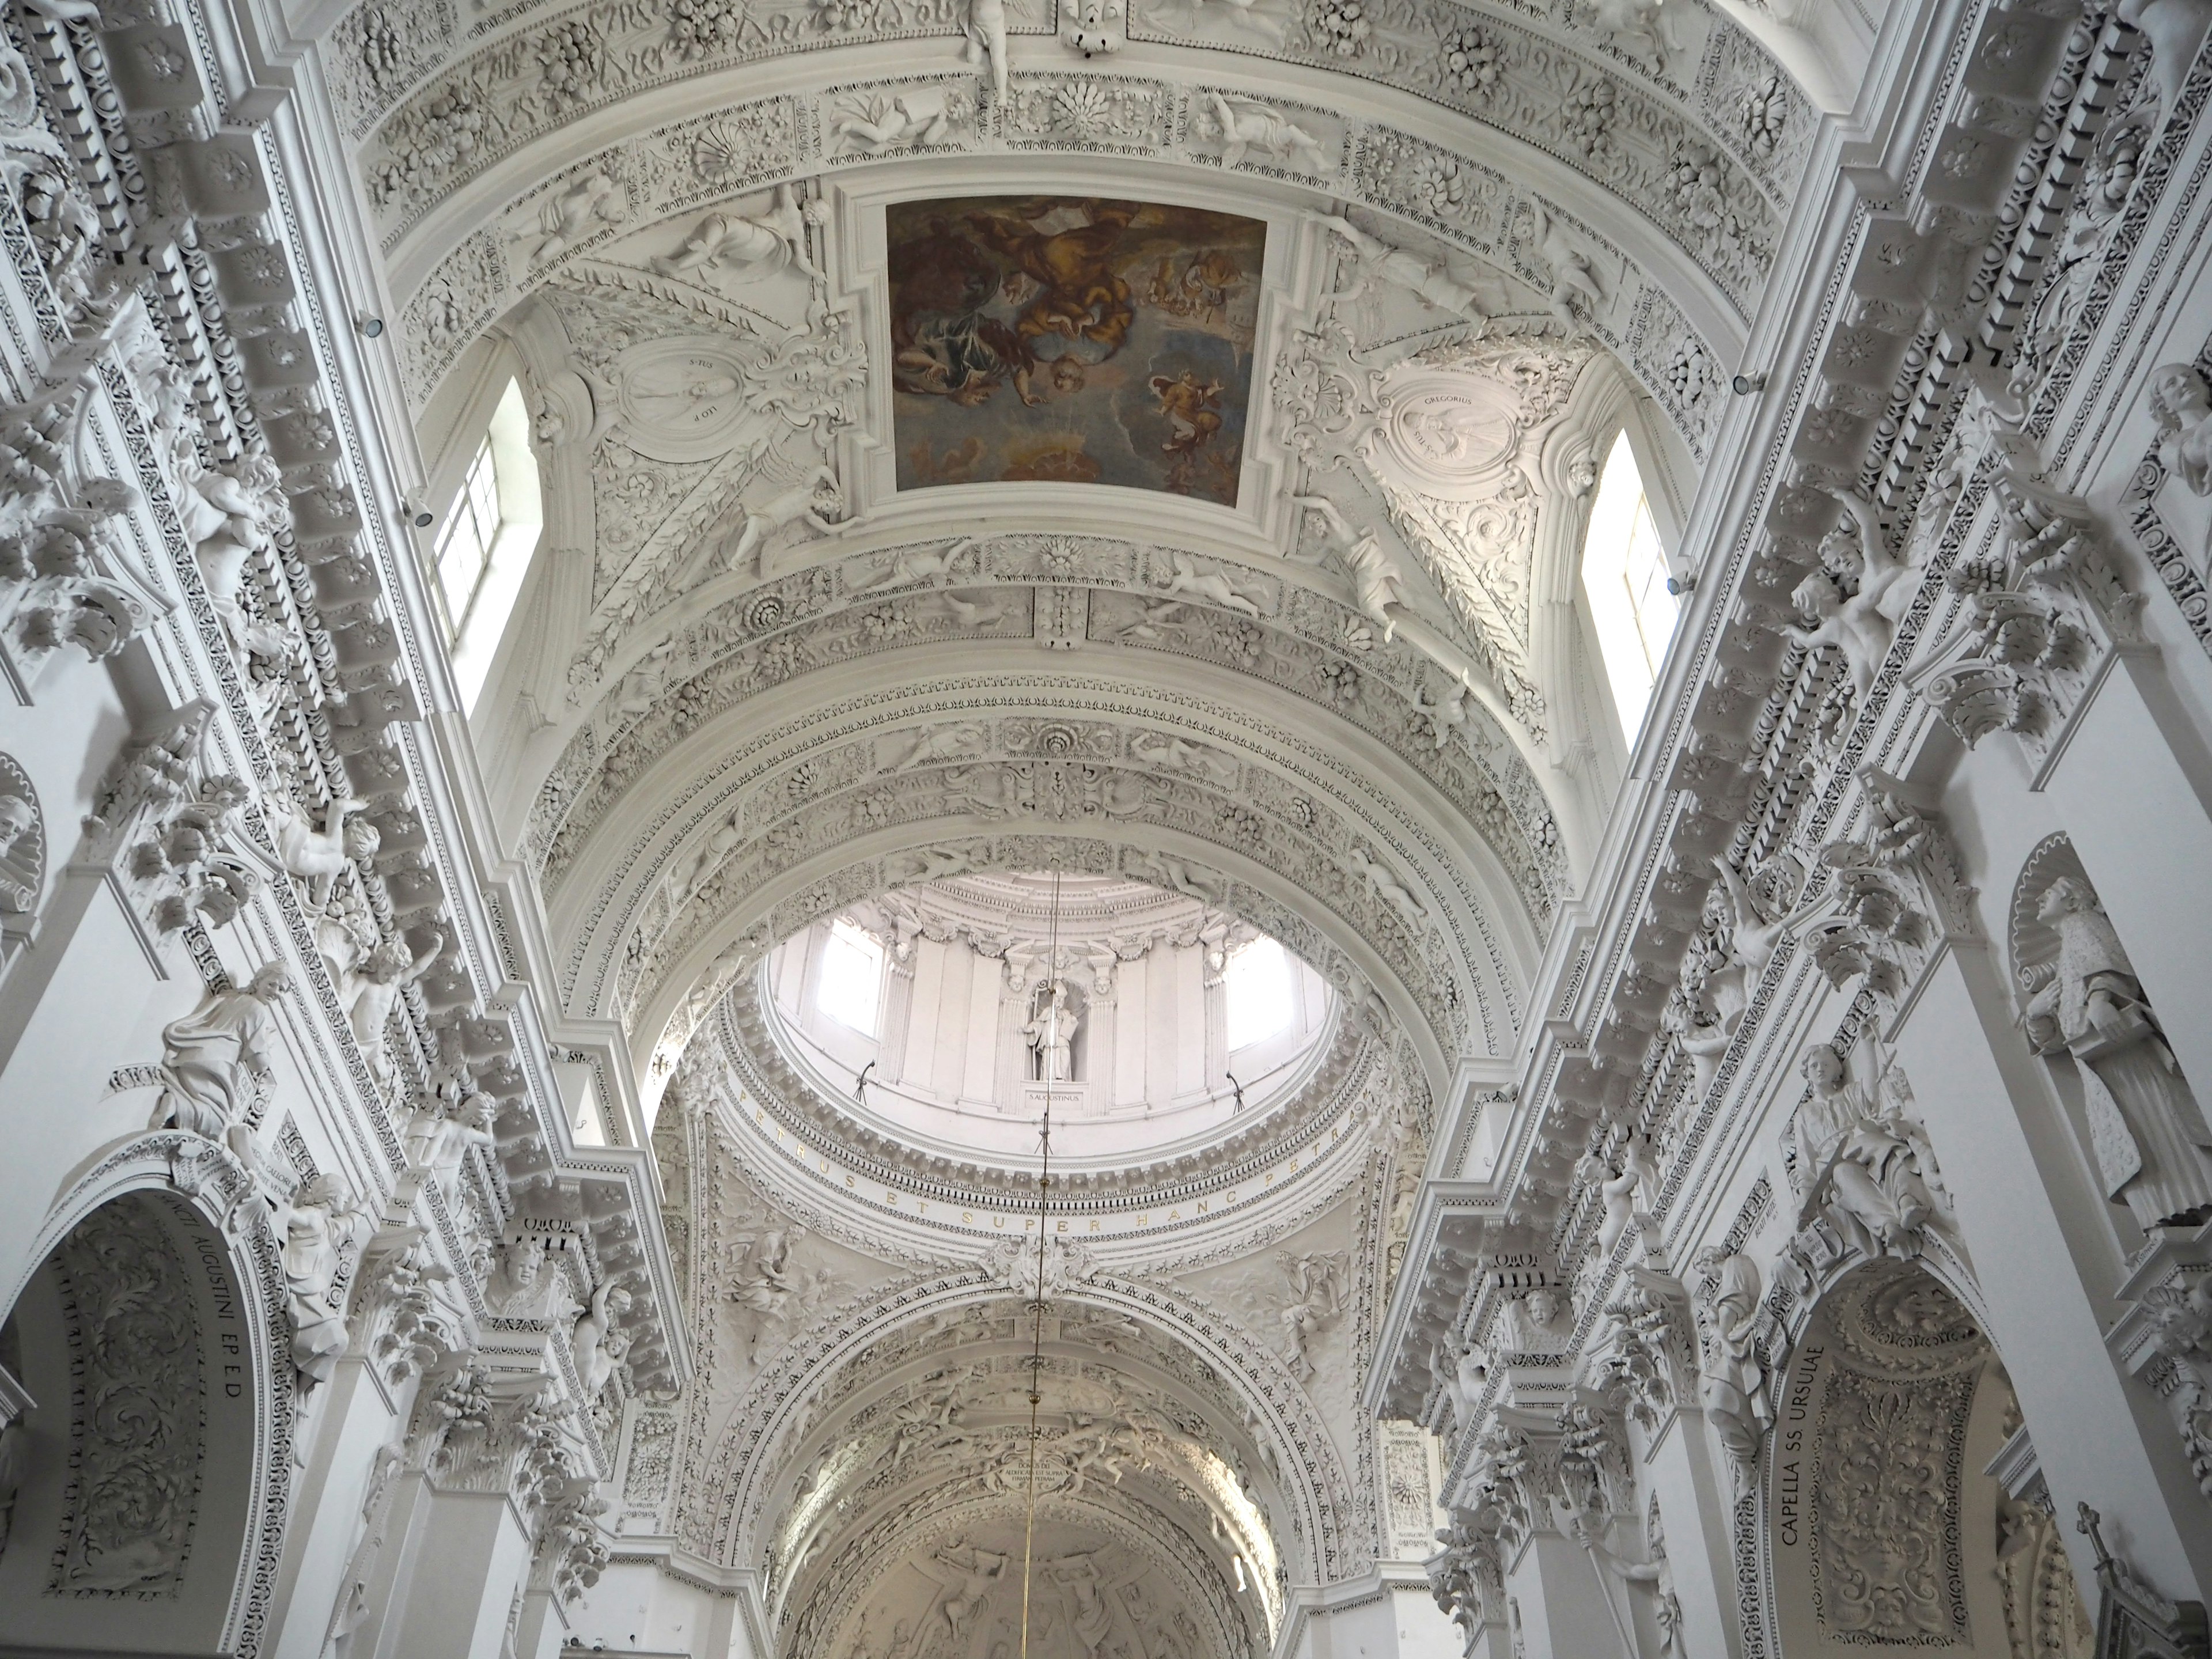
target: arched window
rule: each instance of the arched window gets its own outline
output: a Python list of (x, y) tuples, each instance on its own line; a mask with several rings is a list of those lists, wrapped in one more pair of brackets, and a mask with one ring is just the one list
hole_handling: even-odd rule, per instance
[(1627, 434), (1624, 430), (1618, 437), (1606, 461), (1589, 520), (1582, 565), (1583, 586), (1625, 744), (1634, 746), (1680, 613), (1677, 600), (1669, 591), (1666, 561)]
[(434, 543), (432, 562), (449, 647), (465, 709), (472, 710), (484, 684), (538, 541), (543, 521), (542, 494), (536, 461), (531, 449), (528, 415), (520, 382), (509, 380)]

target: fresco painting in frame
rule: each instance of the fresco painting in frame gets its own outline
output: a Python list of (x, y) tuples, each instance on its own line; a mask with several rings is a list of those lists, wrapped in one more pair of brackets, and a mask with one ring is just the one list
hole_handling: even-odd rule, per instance
[(890, 319), (894, 361), (894, 426), (899, 489), (1018, 480), (1099, 483), (1161, 491), (1232, 507), (1237, 501), (1254, 362), (1266, 227), (1260, 220), (1188, 206), (1060, 196), (990, 197), (915, 200), (887, 208)]

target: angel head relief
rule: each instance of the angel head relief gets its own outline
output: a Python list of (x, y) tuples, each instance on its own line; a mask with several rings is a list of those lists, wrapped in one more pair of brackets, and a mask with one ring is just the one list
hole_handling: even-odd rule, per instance
[(1158, 204), (1040, 197), (936, 199), (893, 204), (886, 214), (899, 488), (904, 489), (1005, 480), (1103, 483), (1163, 491), (1234, 507), (1237, 495), (1255, 347), (1266, 226), (1260, 222), (1215, 211)]

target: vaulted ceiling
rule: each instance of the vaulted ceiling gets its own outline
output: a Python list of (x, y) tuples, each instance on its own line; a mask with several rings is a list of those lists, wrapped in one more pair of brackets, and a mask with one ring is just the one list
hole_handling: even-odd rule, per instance
[[(659, 1487), (634, 1470), (621, 1526), (760, 1582), (780, 1652), (993, 1659), (1011, 1638), (1029, 1481), (1025, 1355), (1042, 1340), (1036, 1522), (1046, 1650), (1169, 1659), (1263, 1653), (1293, 1583), (1344, 1577), (1376, 1555), (1375, 1441), (1354, 1403), (1432, 1107), (1513, 1052), (1553, 920), (1592, 861), (1626, 755), (1576, 610), (1578, 551), (1599, 465), (1625, 425), (1666, 533), (1685, 519), (1816, 134), (1858, 46), (1734, 5), (1328, 0), (1006, 5), (825, 0), (469, 8), (440, 1), (347, 11), (329, 60), (398, 337), (393, 365), (433, 465), (473, 441), (510, 376), (526, 388), (546, 505), (541, 551), (471, 727), (497, 832), (534, 881), (539, 933), (574, 1021), (611, 1026), (648, 1103), (699, 1365), (689, 1397), (651, 1407)], [(1025, 1164), (943, 1158), (861, 1120), (792, 1069), (762, 1011), (757, 968), (779, 940), (880, 895), (948, 877), (1054, 868), (1147, 884), (1279, 939), (1335, 988), (1342, 1017), (1298, 1098), (1201, 1148), (1085, 1176), (1051, 1200), (1040, 1334), (1035, 1191)], [(1146, 489), (1088, 483), (1064, 449), (975, 472), (981, 451), (934, 441), (962, 409), (1045, 428), (1115, 355), (1113, 306), (1235, 348), (1216, 384), (1155, 378)], [(953, 345), (912, 323), (915, 202), (967, 204), (950, 222), (1031, 249), (1005, 285), (1022, 338)], [(1164, 250), (1151, 291), (1049, 313), (1087, 276), (1055, 259), (1102, 225)], [(1170, 240), (1193, 216), (1248, 225), (1256, 262)]]

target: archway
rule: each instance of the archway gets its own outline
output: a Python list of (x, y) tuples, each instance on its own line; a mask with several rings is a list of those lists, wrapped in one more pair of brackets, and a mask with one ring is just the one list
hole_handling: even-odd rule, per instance
[(30, 1401), (9, 1432), (6, 1540), (0, 1547), (0, 1641), (59, 1647), (180, 1653), (252, 1652), (258, 1635), (253, 1534), (289, 1456), (271, 1457), (263, 1322), (225, 1232), (183, 1197), (143, 1188), (107, 1199), (71, 1225), (26, 1283), (0, 1330), (0, 1358)]
[(1916, 1263), (1883, 1259), (1848, 1273), (1814, 1306), (1783, 1376), (1768, 1478), (1768, 1555), (1772, 1615), (1786, 1658), (1927, 1650), (2043, 1656), (2087, 1655), (2091, 1634), (2053, 1516), (2025, 1446), (2020, 1410), (2003, 1365), (1966, 1307), (1931, 1273)]

